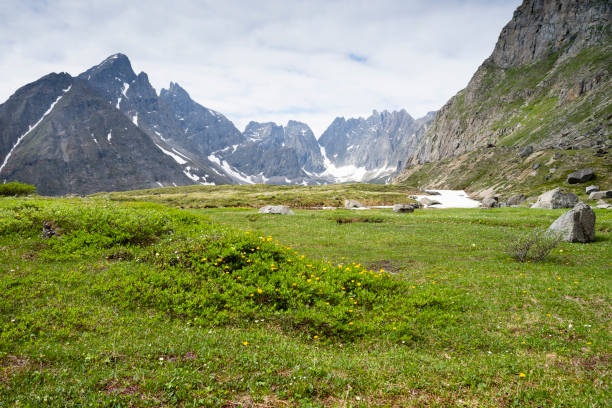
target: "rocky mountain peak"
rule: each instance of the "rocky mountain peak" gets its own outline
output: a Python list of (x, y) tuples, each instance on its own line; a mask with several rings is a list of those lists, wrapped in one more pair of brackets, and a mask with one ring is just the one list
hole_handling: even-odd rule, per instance
[(492, 54), (486, 63), (506, 68), (529, 64), (542, 59), (551, 53), (562, 51), (572, 54), (585, 47), (610, 38), (609, 26), (612, 10), (612, 3), (608, 1), (586, 0), (526, 0), (515, 11), (512, 19), (502, 30), (494, 50)]

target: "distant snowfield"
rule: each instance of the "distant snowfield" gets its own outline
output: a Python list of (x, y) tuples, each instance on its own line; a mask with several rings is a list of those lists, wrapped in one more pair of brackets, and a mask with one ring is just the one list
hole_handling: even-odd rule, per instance
[(442, 203), (438, 205), (429, 206), (429, 208), (478, 208), (482, 204), (478, 201), (470, 199), (464, 190), (429, 190), (427, 191), (437, 192), (441, 195), (416, 195), (417, 199), (425, 197)]

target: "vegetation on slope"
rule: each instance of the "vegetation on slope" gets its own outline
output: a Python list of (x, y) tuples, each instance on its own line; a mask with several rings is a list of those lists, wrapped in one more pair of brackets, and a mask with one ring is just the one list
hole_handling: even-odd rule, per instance
[[(520, 149), (505, 147), (482, 148), (451, 158), (412, 167), (394, 181), (400, 185), (415, 186), (422, 188), (447, 188), (464, 189), (474, 194), (489, 195), (496, 193), (505, 199), (520, 192), (526, 196), (538, 195), (544, 192), (560, 187), (578, 194), (582, 200), (590, 203), (585, 192), (585, 186), (593, 184), (598, 185), (603, 190), (612, 188), (612, 156), (594, 156), (594, 149), (572, 150), (538, 150), (525, 158), (520, 157)], [(569, 185), (566, 181), (568, 174), (586, 167), (593, 168), (596, 178), (584, 184)]]

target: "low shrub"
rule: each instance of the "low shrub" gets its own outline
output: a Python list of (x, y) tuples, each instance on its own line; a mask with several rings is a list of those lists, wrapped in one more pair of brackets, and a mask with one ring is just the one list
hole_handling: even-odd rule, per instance
[(0, 196), (23, 196), (37, 193), (36, 192), (36, 188), (35, 186), (18, 182), (10, 182), (8, 183), (0, 184)]
[(384, 221), (383, 218), (379, 217), (354, 217), (338, 216), (333, 218), (338, 224), (342, 224), (359, 222), (368, 223), (381, 223)]
[(508, 245), (506, 252), (513, 258), (521, 262), (531, 261), (536, 262), (544, 260), (549, 253), (556, 247), (561, 240), (561, 238), (558, 234), (545, 230), (538, 229), (523, 234), (513, 239)]

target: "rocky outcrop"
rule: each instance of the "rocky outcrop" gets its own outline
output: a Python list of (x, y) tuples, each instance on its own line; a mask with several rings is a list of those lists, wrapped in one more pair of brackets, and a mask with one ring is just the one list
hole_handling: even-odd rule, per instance
[(415, 208), (415, 206), (411, 204), (394, 204), (393, 207), (393, 211), (397, 213), (409, 213), (414, 212)]
[(547, 192), (539, 196), (536, 203), (531, 206), (531, 208), (548, 209), (571, 208), (578, 203), (578, 198), (575, 194), (570, 192), (568, 193), (563, 192), (559, 187), (555, 189)]
[(596, 216), (593, 210), (587, 205), (583, 203), (577, 203), (574, 208), (561, 216), (555, 221), (551, 225), (548, 230), (552, 233), (559, 234), (562, 240), (568, 242), (578, 242), (585, 243), (594, 241), (595, 235), (595, 226)]
[(359, 201), (350, 199), (346, 199), (348, 200), (344, 200), (344, 208), (349, 209), (359, 208), (363, 208), (364, 207)]
[(589, 195), (589, 199), (593, 200), (597, 200), (607, 198), (612, 198), (612, 190), (606, 190), (608, 191), (603, 191), (591, 192)]

